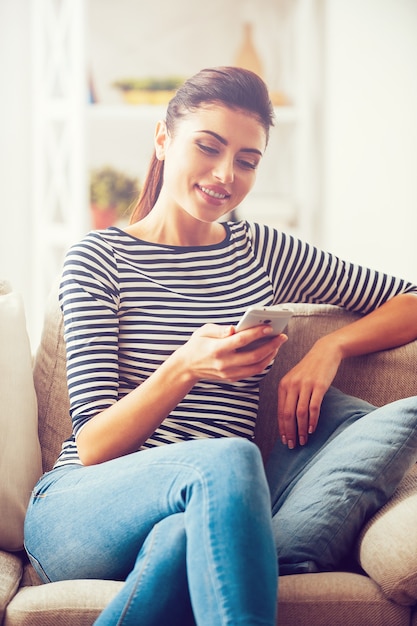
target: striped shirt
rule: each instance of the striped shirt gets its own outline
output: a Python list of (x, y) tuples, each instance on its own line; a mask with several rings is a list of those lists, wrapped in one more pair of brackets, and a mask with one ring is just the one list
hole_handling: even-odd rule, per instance
[[(75, 437), (91, 417), (108, 407), (147, 379), (169, 355), (185, 342), (196, 329), (209, 322), (234, 326), (249, 306), (300, 302), (332, 304), (366, 314), (397, 294), (417, 291), (416, 287), (405, 281), (352, 264), (269, 227), (241, 221), (224, 224), (226, 236), (221, 243), (204, 247), (181, 247), (151, 243), (140, 240), (115, 227), (90, 233), (70, 249), (65, 261), (60, 291), (60, 300), (64, 317), (67, 354), (67, 373), (73, 434), (64, 444), (56, 465), (79, 462)], [(266, 372), (234, 383), (199, 381), (143, 445), (142, 449), (202, 437), (239, 436), (253, 438), (258, 405), (259, 383)]]

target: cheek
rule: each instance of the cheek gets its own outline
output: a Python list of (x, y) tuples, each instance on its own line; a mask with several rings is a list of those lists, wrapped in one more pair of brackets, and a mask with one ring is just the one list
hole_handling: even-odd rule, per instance
[(256, 180), (256, 173), (254, 172), (249, 174), (245, 172), (241, 175), (234, 178), (239, 180), (239, 193), (243, 195), (247, 195), (251, 191), (255, 184)]
[(165, 158), (165, 163), (164, 168), (167, 177), (171, 182), (175, 182), (176, 179), (183, 179), (186, 175), (190, 176), (190, 171), (193, 166), (193, 162), (189, 155), (180, 150), (175, 150), (171, 149)]

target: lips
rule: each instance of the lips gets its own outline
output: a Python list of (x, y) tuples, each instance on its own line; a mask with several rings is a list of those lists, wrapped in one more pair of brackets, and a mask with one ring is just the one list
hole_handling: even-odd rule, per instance
[(230, 194), (224, 192), (223, 190), (221, 191), (218, 189), (212, 187), (208, 187), (199, 185), (197, 185), (200, 190), (204, 193), (211, 197), (219, 200), (223, 200), (229, 198)]

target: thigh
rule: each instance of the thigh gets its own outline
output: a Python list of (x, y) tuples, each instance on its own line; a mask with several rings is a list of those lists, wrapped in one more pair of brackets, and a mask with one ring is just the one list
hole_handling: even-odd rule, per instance
[[(96, 578), (123, 580), (134, 564), (137, 553), (152, 525), (148, 525), (146, 516), (139, 516), (135, 505), (134, 482), (125, 467), (117, 467), (117, 462), (93, 466), (71, 465), (55, 469), (43, 476), (34, 489), (28, 508), (25, 521), (25, 547), (33, 565), (45, 582), (67, 579)], [(134, 454), (129, 461), (134, 464)]]
[(134, 567), (128, 576), (124, 586), (104, 610), (94, 624), (94, 626), (102, 626), (121, 623), (125, 626), (143, 624), (150, 626), (160, 626), (166, 623), (169, 615), (169, 624), (173, 626), (195, 626), (188, 587), (186, 563), (186, 536), (183, 512), (165, 518), (155, 526), (142, 546)]
[(135, 453), (93, 466), (70, 466), (56, 469), (43, 477), (34, 491), (28, 510), (25, 525), (25, 546), (33, 562), (37, 561), (45, 579), (98, 578), (123, 579), (132, 568), (141, 547), (154, 526), (167, 516), (190, 510), (188, 526), (199, 537), (208, 522), (203, 515), (214, 516), (215, 527), (223, 507), (226, 516), (235, 499), (240, 497), (245, 475), (249, 493), (261, 494), (263, 477), (266, 502), (267, 488), (259, 452), (254, 444), (238, 439), (207, 439), (164, 446)]

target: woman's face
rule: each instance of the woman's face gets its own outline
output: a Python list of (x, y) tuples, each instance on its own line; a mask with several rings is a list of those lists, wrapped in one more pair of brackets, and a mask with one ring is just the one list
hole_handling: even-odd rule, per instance
[(223, 105), (208, 105), (188, 114), (178, 122), (173, 136), (168, 135), (164, 122), (158, 125), (156, 136), (156, 153), (159, 158), (164, 158), (164, 181), (159, 200), (165, 203), (165, 207), (181, 209), (200, 221), (212, 222), (231, 211), (239, 205), (254, 185), (256, 178), (256, 171), (266, 146), (266, 133), (260, 122), (252, 115), (242, 110), (233, 110)]

